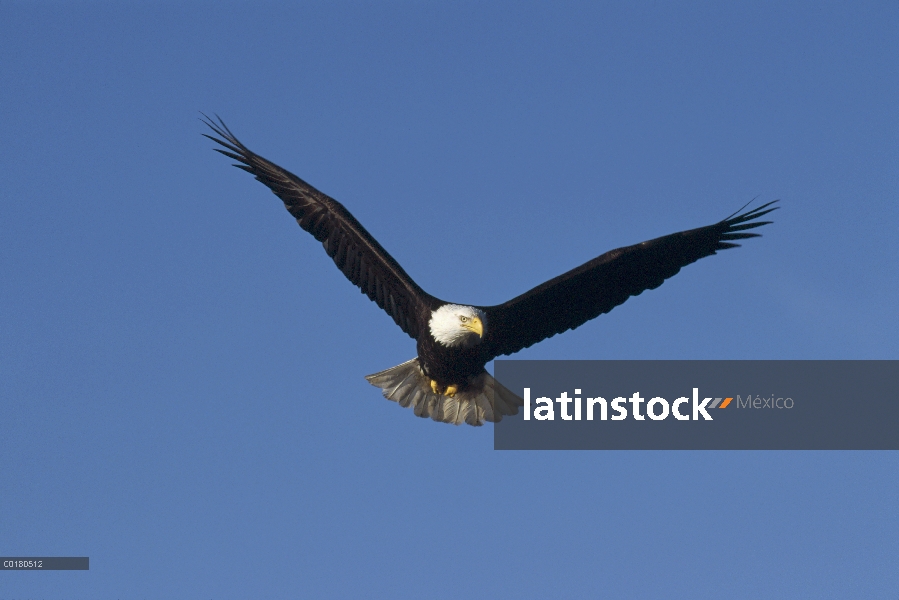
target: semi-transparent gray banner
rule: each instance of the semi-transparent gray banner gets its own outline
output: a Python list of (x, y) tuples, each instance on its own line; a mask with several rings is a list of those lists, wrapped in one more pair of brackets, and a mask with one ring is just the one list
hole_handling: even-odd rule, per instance
[(553, 361), (495, 360), (495, 378), (526, 401), (518, 416), (506, 417), (494, 427), (494, 449), (764, 449), (793, 450), (826, 449), (899, 449), (899, 361)]
[(0, 557), (0, 570), (33, 570), (37, 571), (41, 570), (45, 571), (56, 570), (89, 570), (89, 557)]

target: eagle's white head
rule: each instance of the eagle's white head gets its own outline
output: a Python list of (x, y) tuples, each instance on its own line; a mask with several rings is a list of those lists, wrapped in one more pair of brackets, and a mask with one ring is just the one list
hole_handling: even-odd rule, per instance
[(486, 332), (487, 321), (485, 313), (475, 307), (447, 304), (433, 311), (429, 323), (430, 333), (437, 342), (448, 347), (456, 347), (469, 348), (480, 342)]

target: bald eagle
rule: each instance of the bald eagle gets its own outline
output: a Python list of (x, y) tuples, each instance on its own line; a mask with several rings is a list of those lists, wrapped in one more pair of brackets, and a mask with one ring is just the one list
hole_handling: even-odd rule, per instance
[(716, 224), (672, 234), (606, 253), (519, 296), (497, 306), (473, 306), (446, 302), (425, 292), (342, 205), (298, 177), (247, 149), (219, 118), (217, 123), (207, 117), (204, 121), (217, 137), (202, 134), (224, 148), (215, 150), (239, 162), (233, 165), (250, 173), (277, 195), (301, 227), (315, 237), (345, 276), (392, 318), (404, 332), (417, 341), (417, 358), (366, 377), (387, 398), (413, 410), (415, 415), (446, 423), (478, 425), (500, 421), (504, 415), (514, 415), (523, 401), (487, 374), (484, 365), (498, 356), (512, 354), (554, 335), (576, 328), (648, 289), (655, 289), (685, 266), (719, 251), (739, 246), (733, 241), (759, 236), (745, 231), (771, 223), (757, 220), (775, 209), (774, 201), (745, 212), (741, 210)]

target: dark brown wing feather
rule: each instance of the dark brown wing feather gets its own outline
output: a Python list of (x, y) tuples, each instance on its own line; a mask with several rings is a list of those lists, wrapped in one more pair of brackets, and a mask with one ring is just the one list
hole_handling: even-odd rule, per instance
[(423, 291), (388, 253), (340, 203), (319, 191), (298, 177), (250, 151), (233, 135), (221, 119), (216, 123), (207, 118), (205, 122), (219, 138), (203, 134), (226, 149), (217, 151), (240, 162), (236, 166), (252, 174), (275, 193), (302, 228), (313, 235), (319, 241), (340, 270), (373, 301), (390, 315), (403, 331), (415, 339), (428, 325), (421, 315), (428, 315), (438, 301)]
[(511, 354), (556, 334), (575, 328), (623, 303), (630, 297), (659, 286), (667, 279), (678, 273), (681, 268), (718, 251), (740, 246), (732, 241), (760, 235), (743, 232), (771, 222), (754, 220), (776, 209), (774, 201), (741, 214), (737, 213), (716, 224), (673, 234), (608, 252), (501, 305), (481, 308), (487, 313), (488, 329), (485, 341), (485, 352), (491, 359), (497, 356)]

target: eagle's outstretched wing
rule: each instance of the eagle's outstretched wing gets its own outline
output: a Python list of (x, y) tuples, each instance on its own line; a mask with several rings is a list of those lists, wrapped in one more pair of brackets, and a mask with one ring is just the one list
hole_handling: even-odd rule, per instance
[(745, 231), (771, 223), (756, 220), (779, 207), (772, 207), (776, 200), (744, 213), (737, 213), (713, 225), (677, 233), (610, 251), (501, 305), (480, 308), (487, 313), (488, 326), (484, 344), (488, 360), (500, 355), (511, 354), (549, 337), (577, 327), (625, 302), (628, 298), (659, 286), (683, 267), (718, 251), (739, 246), (734, 240), (760, 236)]
[(236, 166), (252, 174), (275, 193), (302, 228), (313, 235), (319, 241), (340, 270), (373, 301), (390, 315), (403, 331), (415, 339), (427, 328), (427, 321), (422, 319), (438, 301), (423, 291), (390, 255), (340, 203), (319, 191), (298, 177), (247, 149), (230, 131), (220, 118), (217, 124), (207, 117), (204, 122), (218, 137), (203, 134), (226, 149), (217, 151), (240, 162)]

